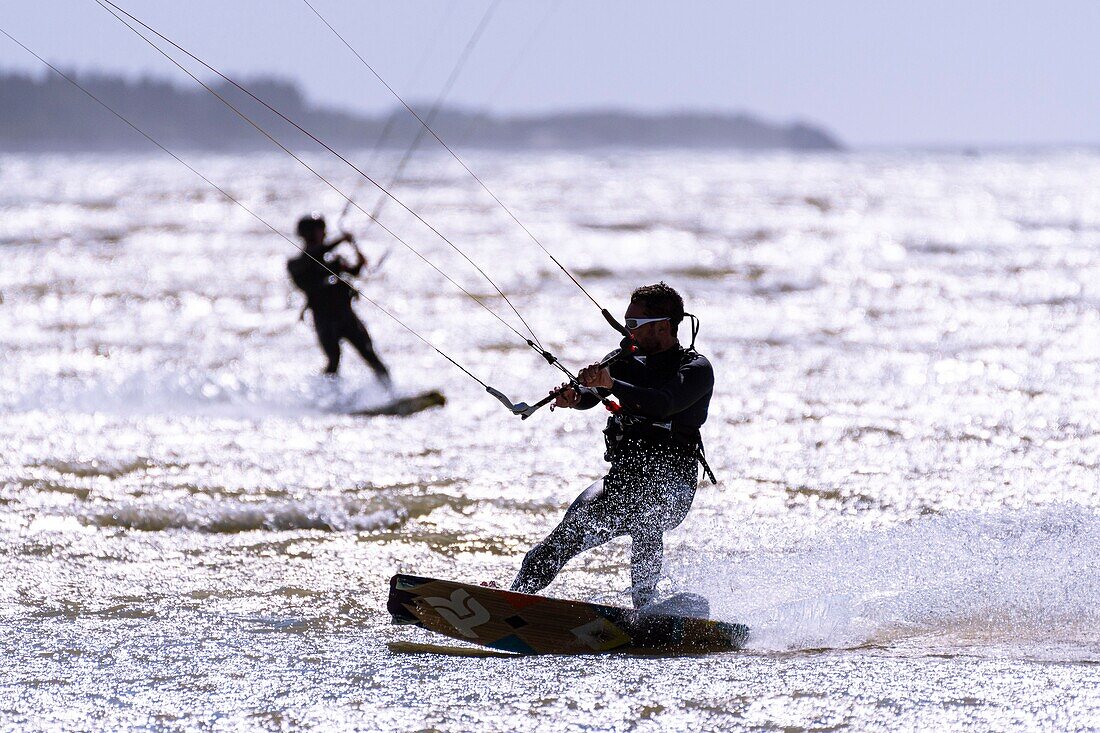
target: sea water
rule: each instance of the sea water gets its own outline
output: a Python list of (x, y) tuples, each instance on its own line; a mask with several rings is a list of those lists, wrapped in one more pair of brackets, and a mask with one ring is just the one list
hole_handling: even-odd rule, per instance
[[(718, 730), (1100, 729), (1100, 154), (1086, 153), (749, 155), (709, 153), (468, 154), (470, 165), (602, 304), (621, 315), (632, 287), (665, 279), (703, 321), (697, 347), (713, 361), (717, 383), (704, 438), (720, 486), (702, 485), (689, 518), (667, 537), (665, 590), (706, 594), (716, 616), (753, 627), (745, 652), (695, 657), (473, 658), (403, 651), (392, 642), (457, 644), (416, 628), (390, 626), (384, 603), (393, 572), (508, 584), (526, 550), (553, 527), (572, 498), (603, 472), (602, 412), (543, 411), (521, 422), (413, 334), (362, 299), (355, 302), (402, 393), (442, 388), (448, 406), (406, 418), (356, 418), (343, 414), (387, 399), (360, 359), (346, 347), (340, 380), (321, 379), (322, 356), (284, 266), (294, 247), (166, 156), (0, 157), (0, 695), (0, 729)], [(523, 314), (543, 344), (574, 369), (604, 356), (618, 341), (589, 300), (453, 160), (426, 155), (393, 192), (479, 263)], [(345, 222), (371, 260), (387, 259), (361, 289), (423, 337), (516, 401), (536, 402), (561, 376), (490, 314), (354, 209)], [(286, 156), (185, 156), (189, 162), (290, 238), (297, 216), (319, 209), (334, 227), (344, 200)], [(629, 541), (622, 539), (576, 558), (546, 593), (627, 604)], [(527, 332), (500, 297), (449, 245), (391, 202), (382, 221), (523, 334)], [(378, 192), (329, 159), (310, 162), (369, 210)], [(376, 161), (384, 181), (395, 157)]]

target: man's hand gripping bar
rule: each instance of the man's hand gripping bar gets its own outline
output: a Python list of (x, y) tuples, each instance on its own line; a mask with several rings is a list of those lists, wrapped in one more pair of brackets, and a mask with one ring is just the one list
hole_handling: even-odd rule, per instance
[[(597, 396), (609, 411), (616, 413), (621, 409), (619, 404), (609, 398), (600, 396), (596, 390), (581, 385), (574, 376), (566, 372), (569, 377), (568, 384), (552, 391), (549, 395), (533, 405), (529, 405), (525, 402), (513, 403), (506, 395), (492, 387), (486, 386), (486, 391), (497, 399), (515, 415), (519, 415), (524, 421), (540, 409), (554, 400), (566, 389), (572, 388), (580, 392)], [(627, 336), (622, 341), (618, 350), (607, 357), (598, 364), (599, 368), (607, 368), (618, 360), (634, 353), (637, 348), (631, 337)]]

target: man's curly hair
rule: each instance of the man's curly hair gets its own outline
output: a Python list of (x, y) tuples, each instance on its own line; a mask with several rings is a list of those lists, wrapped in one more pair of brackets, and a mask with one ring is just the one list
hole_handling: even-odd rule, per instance
[(663, 281), (655, 284), (643, 286), (635, 289), (631, 295), (630, 302), (639, 304), (643, 307), (647, 315), (653, 317), (669, 317), (673, 334), (675, 334), (678, 326), (684, 317), (684, 308), (683, 299), (677, 291)]

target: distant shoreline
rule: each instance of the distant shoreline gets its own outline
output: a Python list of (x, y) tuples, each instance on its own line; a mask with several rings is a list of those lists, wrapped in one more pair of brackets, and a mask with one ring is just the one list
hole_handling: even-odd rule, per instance
[[(511, 150), (685, 149), (712, 150), (843, 151), (839, 138), (823, 128), (806, 123), (775, 124), (750, 115), (697, 112), (646, 113), (612, 110), (575, 111), (537, 115), (500, 115), (452, 108), (440, 110), (431, 127), (446, 141), (468, 148)], [(39, 77), (17, 74), (0, 74), (0, 152), (142, 152), (150, 143), (57, 75)], [(165, 81), (147, 79), (132, 81), (116, 76), (76, 75), (79, 82), (139, 127), (171, 148), (217, 152), (254, 152), (272, 147), (270, 143), (205, 90), (183, 88)], [(346, 148), (373, 148), (389, 122), (390, 130), (381, 148), (405, 150), (417, 134), (419, 123), (402, 109), (374, 116), (310, 106), (296, 85), (281, 80), (254, 80), (246, 83), (250, 90), (330, 144)], [(310, 140), (235, 89), (223, 85), (215, 88), (267, 131), (291, 146), (317, 147)], [(432, 148), (431, 139), (420, 142), (425, 151)], [(423, 117), (428, 105), (417, 105)]]

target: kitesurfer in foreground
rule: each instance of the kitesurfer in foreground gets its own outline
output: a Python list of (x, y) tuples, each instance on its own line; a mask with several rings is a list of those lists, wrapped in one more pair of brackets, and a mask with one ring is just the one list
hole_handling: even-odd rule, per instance
[[(326, 243), (326, 224), (322, 215), (314, 213), (301, 218), (297, 225), (297, 234), (304, 240), (304, 253), (288, 261), (288, 270), (295, 285), (305, 293), (307, 300), (306, 308), (312, 311), (317, 337), (328, 360), (323, 374), (337, 375), (341, 354), (340, 341), (345, 338), (356, 348), (387, 390), (391, 384), (388, 370), (375, 352), (367, 329), (351, 307), (355, 292), (340, 276), (358, 276), (367, 261), (355, 244), (353, 237), (347, 233)], [(332, 251), (342, 242), (349, 242), (355, 249), (356, 259), (352, 264)]]
[[(605, 434), (610, 471), (576, 498), (559, 525), (545, 539), (527, 553), (511, 590), (533, 594), (547, 586), (570, 559), (617, 536), (629, 535), (632, 539), (631, 566), (633, 604), (639, 608), (653, 600), (663, 560), (663, 533), (679, 525), (687, 515), (695, 495), (702, 452), (700, 428), (706, 420), (714, 382), (713, 371), (708, 359), (694, 350), (694, 330), (691, 347), (685, 348), (678, 342), (678, 327), (685, 317), (682, 297), (664, 282), (635, 289), (624, 319), (637, 348), (636, 353), (613, 362), (609, 368), (592, 365), (578, 373), (580, 383), (604, 396), (617, 397), (622, 409), (609, 417)], [(566, 386), (553, 403), (558, 407), (589, 409), (600, 403), (599, 397)]]

